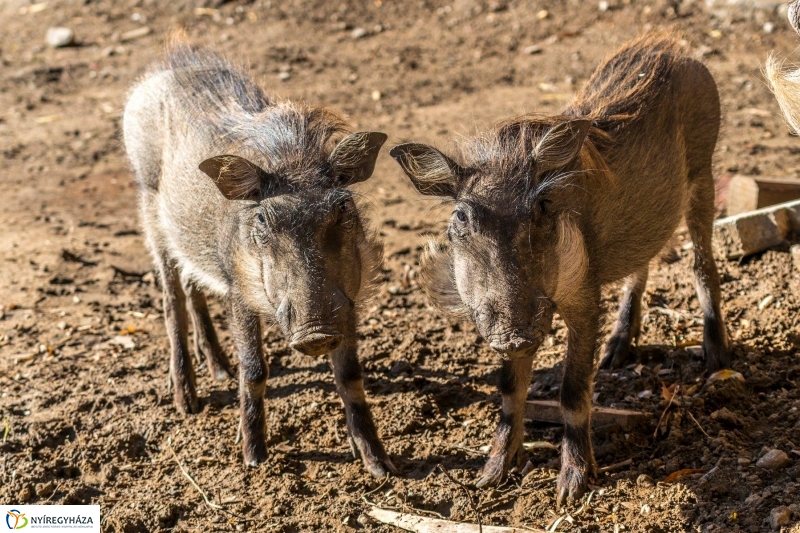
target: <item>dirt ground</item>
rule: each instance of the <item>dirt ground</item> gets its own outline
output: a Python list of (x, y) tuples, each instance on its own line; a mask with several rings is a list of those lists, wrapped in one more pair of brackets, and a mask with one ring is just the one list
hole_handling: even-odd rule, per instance
[[(236, 382), (215, 382), (202, 367), (197, 373), (203, 413), (184, 417), (175, 411), (167, 385), (168, 361), (161, 302), (139, 227), (135, 188), (119, 138), (121, 111), (129, 85), (161, 51), (166, 34), (182, 26), (193, 43), (206, 43), (249, 66), (271, 93), (335, 108), (347, 114), (354, 127), (388, 132), (390, 144), (411, 138), (447, 146), (450, 139), (526, 111), (559, 112), (601, 59), (627, 40), (652, 28), (683, 31), (690, 53), (706, 62), (718, 81), (724, 108), (724, 125), (714, 169), (720, 180), (735, 174), (800, 177), (800, 140), (790, 135), (759, 71), (770, 50), (791, 53), (799, 44), (778, 1), (611, 0), (604, 11), (595, 1), (457, 0), (234, 1), (223, 5), (145, 0), (57, 0), (39, 4), (8, 0), (0, 3), (0, 181), (0, 503), (100, 503), (104, 531), (395, 531), (365, 516), (371, 505), (457, 520), (563, 531), (769, 531), (772, 510), (789, 532), (800, 520), (800, 275), (785, 248), (737, 262), (721, 262), (724, 304), (736, 356), (734, 367), (744, 378), (709, 382), (695, 346), (702, 335), (701, 313), (694, 292), (691, 246), (680, 237), (677, 262), (655, 264), (647, 290), (639, 365), (597, 375), (596, 404), (650, 412), (653, 421), (635, 429), (597, 428), (593, 439), (601, 472), (588, 497), (563, 510), (554, 505), (558, 452), (541, 448), (530, 451), (531, 473), (515, 473), (500, 489), (476, 490), (473, 485), (499, 414), (498, 361), (469, 324), (455, 322), (431, 309), (414, 279), (422, 243), (443, 228), (448, 209), (417, 195), (385, 152), (372, 179), (359, 189), (372, 205), (372, 221), (385, 240), (386, 260), (380, 295), (359, 325), (368, 396), (386, 446), (402, 474), (378, 484), (352, 457), (347, 444), (343, 411), (326, 361), (293, 353), (275, 329), (265, 335), (270, 371), (267, 402), (268, 463), (245, 469), (235, 438), (239, 415)], [(559, 320), (537, 359), (530, 399), (557, 399), (565, 329)], [(77, 45), (53, 50), (44, 39), (50, 26), (73, 27)], [(561, 427), (528, 423), (526, 441), (559, 443)], [(754, 464), (772, 448), (785, 452), (790, 460), (773, 471)], [(226, 351), (233, 354), (224, 308), (211, 302)], [(609, 333), (620, 287), (604, 292)], [(667, 475), (685, 469), (702, 471), (664, 484)], [(208, 495), (208, 506), (181, 469)]]

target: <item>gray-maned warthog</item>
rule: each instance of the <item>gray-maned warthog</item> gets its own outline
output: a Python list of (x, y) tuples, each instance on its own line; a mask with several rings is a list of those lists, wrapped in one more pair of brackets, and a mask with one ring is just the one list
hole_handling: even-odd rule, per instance
[(583, 90), (560, 116), (523, 116), (503, 122), (485, 134), (460, 143), (460, 158), (451, 158), (424, 144), (402, 144), (390, 151), (421, 194), (449, 197), (455, 205), (444, 243), (431, 246), (423, 271), (427, 293), (443, 308), (472, 318), (481, 334), (504, 358), (499, 387), (502, 394), (502, 413), (478, 487), (499, 483), (522, 450), (524, 407), (534, 353), (550, 329), (553, 311), (558, 311), (569, 329), (561, 395), (565, 427), (557, 492), (559, 503), (583, 493), (595, 468), (590, 433), (590, 410), (601, 307), (600, 286), (626, 278), (617, 326), (606, 346), (601, 366), (621, 367), (639, 330), (641, 300), (651, 259), (664, 247), (685, 215), (694, 244), (697, 295), (705, 316), (704, 351), (709, 371), (730, 365), (728, 337), (720, 309), (719, 279), (711, 248), (714, 196), (712, 160), (720, 123), (720, 105), (715, 82), (705, 66), (681, 53), (677, 39), (650, 35), (626, 45), (596, 70)]
[(348, 133), (346, 124), (332, 111), (269, 99), (248, 75), (213, 53), (180, 43), (170, 46), (165, 61), (153, 67), (132, 90), (124, 112), (124, 142), (139, 184), (143, 224), (163, 289), (166, 326), (171, 345), (170, 377), (178, 410), (190, 413), (199, 412), (194, 373), (187, 343), (187, 306), (193, 321), (196, 351), (204, 355), (211, 373), (220, 380), (231, 374), (231, 365), (221, 349), (206, 305), (206, 291), (223, 298), (228, 309), (231, 331), (238, 350), (243, 452), (245, 464), (254, 465), (265, 460), (264, 395), (268, 371), (262, 352), (260, 316), (277, 323), (294, 349), (309, 355), (330, 354), (338, 391), (344, 403), (351, 444), (370, 472), (379, 477), (394, 469), (379, 438), (365, 398), (361, 368), (357, 359), (356, 306), (373, 283), (382, 259), (382, 247), (370, 231), (348, 185), (370, 178), (385, 134), (373, 132)]
[[(792, 71), (785, 69), (782, 60), (771, 54), (766, 65), (766, 74), (772, 90), (787, 121), (793, 130), (800, 136), (800, 69)], [(788, 16), (790, 22), (795, 31), (800, 35), (800, 0), (794, 0), (789, 3)]]

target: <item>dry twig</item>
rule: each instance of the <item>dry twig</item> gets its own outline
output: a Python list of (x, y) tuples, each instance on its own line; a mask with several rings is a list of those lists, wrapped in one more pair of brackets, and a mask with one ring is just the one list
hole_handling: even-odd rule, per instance
[(617, 463), (603, 467), (598, 469), (598, 473), (603, 473), (608, 472), (631, 465), (634, 459), (630, 458), (626, 460), (618, 463)]
[(176, 463), (185, 477), (186, 477), (200, 494), (208, 507), (217, 510), (223, 510), (223, 507), (211, 501), (206, 494), (184, 467), (179, 460), (171, 444), (171, 438), (167, 440), (167, 445)]
[(665, 416), (672, 404), (674, 400), (676, 395), (680, 389), (680, 384), (676, 384), (675, 390), (674, 390), (668, 403), (661, 416), (653, 434), (653, 438), (656, 438), (662, 422)]
[(458, 481), (451, 477), (449, 473), (440, 465), (437, 466), (445, 476), (450, 482), (455, 484), (461, 488), (465, 493), (470, 504), (476, 516), (478, 524), (478, 529), (479, 533), (483, 533), (482, 519), (481, 514), (468, 488), (462, 483)]
[(711, 438), (696, 419), (693, 415), (689, 410), (686, 410), (689, 416), (694, 422), (703, 434), (710, 440), (711, 440)]

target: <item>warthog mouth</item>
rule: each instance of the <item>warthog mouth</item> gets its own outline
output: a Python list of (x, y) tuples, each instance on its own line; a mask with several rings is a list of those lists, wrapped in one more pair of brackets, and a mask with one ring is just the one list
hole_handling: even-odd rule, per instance
[(339, 332), (329, 327), (321, 327), (296, 333), (291, 336), (290, 345), (291, 348), (309, 356), (318, 356), (326, 354), (332, 351), (338, 347), (343, 339), (343, 335)]
[(504, 359), (517, 359), (530, 356), (539, 348), (544, 339), (544, 333), (538, 329), (533, 331), (512, 331), (511, 333), (490, 335), (487, 339), (491, 348), (502, 355)]

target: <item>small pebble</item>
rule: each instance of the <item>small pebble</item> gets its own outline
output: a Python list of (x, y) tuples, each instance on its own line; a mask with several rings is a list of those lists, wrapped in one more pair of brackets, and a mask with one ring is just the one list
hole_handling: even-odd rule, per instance
[(652, 477), (646, 474), (642, 474), (637, 477), (636, 481), (636, 485), (641, 488), (654, 487), (655, 483)]
[(36, 484), (35, 489), (36, 495), (41, 498), (47, 498), (51, 496), (55, 490), (55, 484), (51, 481), (40, 483)]
[(530, 55), (537, 54), (542, 52), (542, 47), (538, 45), (531, 45), (531, 46), (524, 47), (523, 52)]
[(792, 514), (791, 510), (784, 506), (780, 506), (772, 509), (769, 516), (769, 521), (770, 527), (774, 530), (780, 530), (782, 526), (787, 526), (791, 520)]
[(356, 521), (360, 526), (365, 527), (375, 524), (375, 520), (371, 517), (365, 513), (361, 513), (356, 520)]
[(764, 23), (763, 28), (762, 28), (764, 32), (768, 34), (773, 32), (775, 27), (773, 23), (768, 21)]
[(289, 72), (283, 71), (285, 72), (281, 72), (278, 74), (278, 78), (282, 81), (286, 81), (290, 79), (291, 75)]
[(67, 47), (74, 43), (74, 32), (70, 28), (62, 27), (52, 27), (47, 30), (46, 36), (46, 40), (49, 45), (54, 48)]
[(786, 467), (791, 461), (787, 454), (781, 450), (774, 449), (769, 451), (765, 454), (756, 462), (756, 466), (766, 469), (774, 470)]
[(546, 19), (549, 17), (549, 13), (547, 10), (543, 9), (539, 11), (538, 11), (536, 15), (537, 19), (542, 20)]
[(20, 503), (25, 503), (29, 501), (33, 498), (34, 494), (34, 490), (30, 485), (26, 485), (26, 486), (22, 488), (18, 494), (17, 499)]
[(380, 91), (376, 90), (373, 90), (371, 94), (371, 99), (376, 102), (382, 99), (382, 94)]
[(774, 296), (770, 294), (763, 298), (759, 304), (758, 305), (758, 311), (762, 311), (769, 306), (774, 302)]
[(123, 33), (120, 36), (120, 41), (124, 42), (138, 39), (142, 37), (146, 36), (150, 34), (152, 30), (148, 26), (145, 26)]
[(600, 1), (598, 7), (601, 12), (605, 12), (609, 10), (610, 6), (608, 1), (602, 0), (604, 1)]
[(351, 37), (354, 39), (360, 39), (366, 36), (367, 35), (367, 31), (363, 28), (358, 27), (360, 28), (355, 28), (351, 33)]

